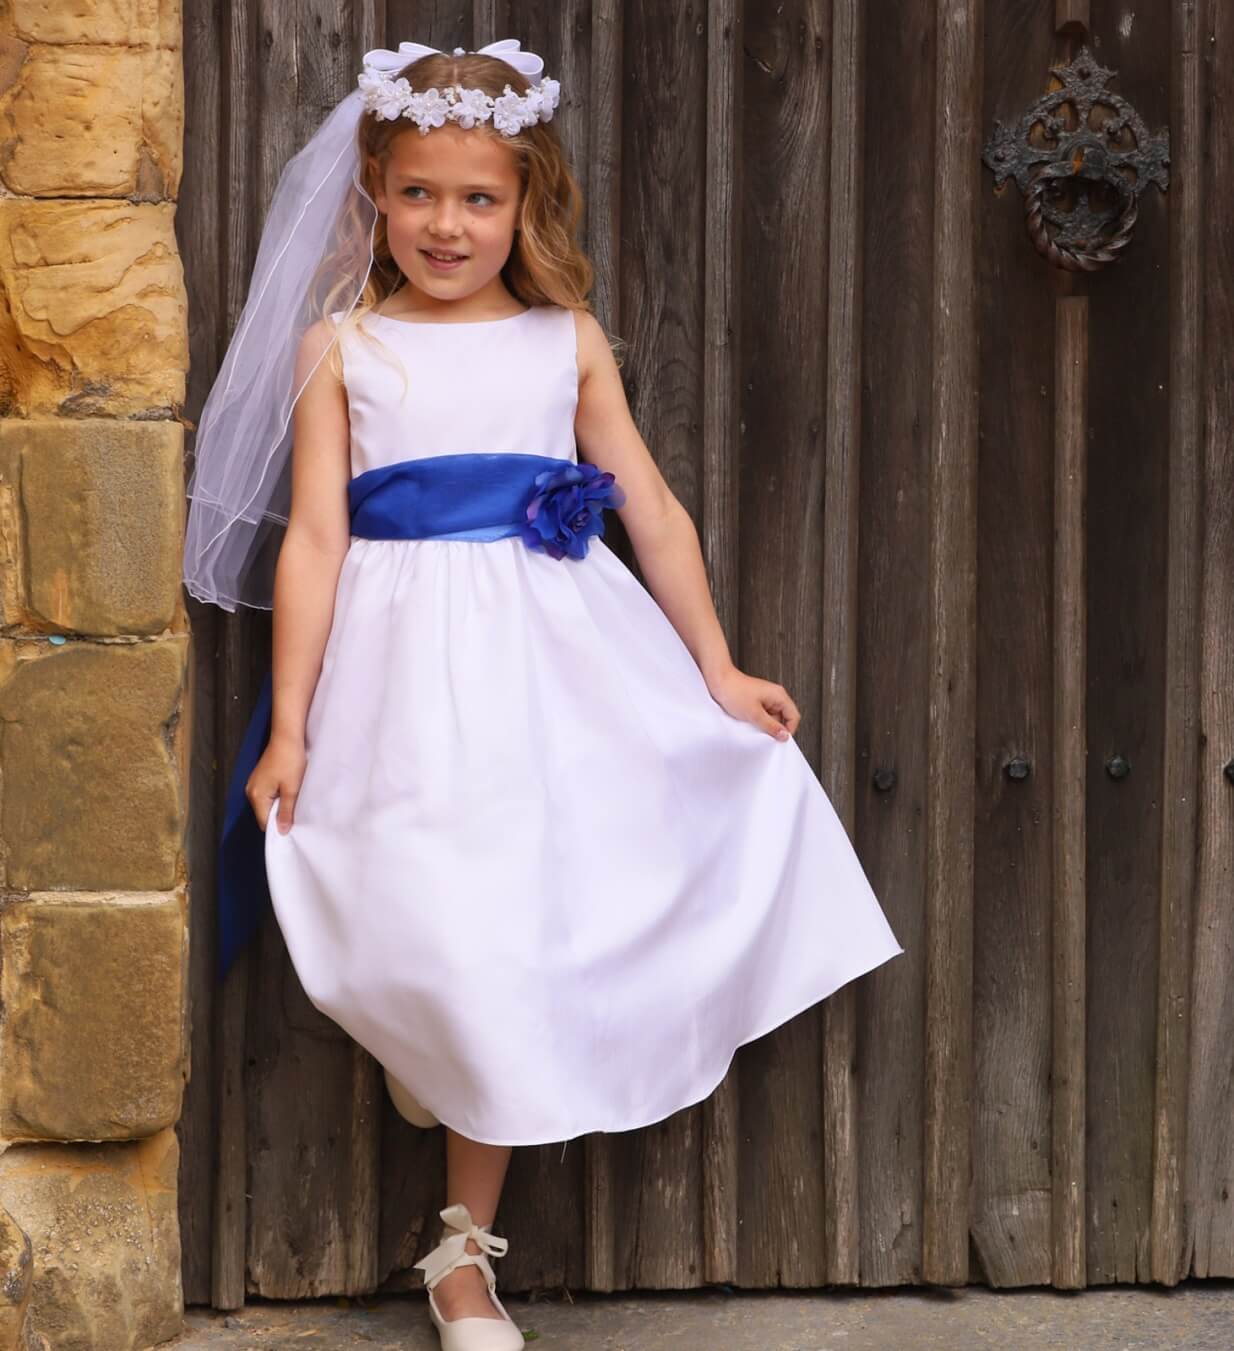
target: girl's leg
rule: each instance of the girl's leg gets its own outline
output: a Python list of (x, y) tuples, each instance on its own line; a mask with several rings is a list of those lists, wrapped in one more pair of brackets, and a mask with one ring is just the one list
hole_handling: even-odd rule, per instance
[[(445, 1127), (447, 1139), (447, 1205), (463, 1202), (477, 1225), (491, 1224), (495, 1216), (512, 1150), (510, 1146), (497, 1146), (475, 1142)], [(479, 1267), (469, 1263), (446, 1275), (434, 1289), (434, 1298), (444, 1318), (451, 1320), (461, 1317), (485, 1316), (500, 1317), (488, 1297), (484, 1276)], [(465, 1250), (477, 1254), (480, 1250), (473, 1240), (468, 1239)]]

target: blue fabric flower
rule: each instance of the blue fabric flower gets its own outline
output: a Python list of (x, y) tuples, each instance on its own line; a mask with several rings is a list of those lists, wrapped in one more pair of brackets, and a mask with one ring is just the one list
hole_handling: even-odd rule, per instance
[(607, 507), (621, 507), (626, 500), (623, 490), (616, 485), (613, 473), (600, 471), (596, 465), (567, 461), (560, 470), (545, 470), (534, 476), (535, 489), (526, 507), (526, 523), (519, 523), (523, 541), (531, 549), (546, 552), (557, 560), (566, 556), (579, 560), (587, 554), (589, 537), (604, 534), (603, 510)]

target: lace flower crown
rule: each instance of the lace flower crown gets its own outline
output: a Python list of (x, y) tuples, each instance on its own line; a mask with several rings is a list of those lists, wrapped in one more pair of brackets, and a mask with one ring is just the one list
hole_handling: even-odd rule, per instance
[[(560, 83), (546, 76), (531, 86), (525, 95), (519, 95), (507, 84), (501, 97), (493, 98), (480, 89), (453, 85), (414, 92), (406, 78), (393, 79), (393, 71), (437, 50), (404, 42), (397, 53), (380, 50), (367, 53), (357, 82), (365, 110), (380, 119), (392, 121), (402, 115), (417, 125), (422, 135), (450, 120), (468, 130), (491, 119), (495, 128), (505, 136), (515, 136), (525, 127), (551, 119), (560, 99)], [(477, 51), (504, 60), (531, 78), (541, 73), (543, 60), (529, 52), (519, 52), (516, 40), (502, 40)], [(464, 48), (454, 48), (453, 55), (467, 55)]]

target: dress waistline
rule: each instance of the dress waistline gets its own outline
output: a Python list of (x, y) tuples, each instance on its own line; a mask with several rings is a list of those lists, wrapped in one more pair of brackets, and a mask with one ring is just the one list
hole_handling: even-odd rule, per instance
[(423, 538), (492, 540), (518, 534), (535, 487), (535, 474), (575, 463), (559, 457), (509, 452), (474, 452), (433, 456), (398, 462), (368, 470), (351, 479), (348, 490), (352, 535), (370, 539), (406, 539)]

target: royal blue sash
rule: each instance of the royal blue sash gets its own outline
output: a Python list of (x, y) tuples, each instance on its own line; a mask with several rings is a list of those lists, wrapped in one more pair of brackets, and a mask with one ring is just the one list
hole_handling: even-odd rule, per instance
[[(478, 452), (434, 456), (394, 463), (361, 473), (350, 480), (348, 492), (352, 536), (369, 539), (462, 539), (489, 541), (519, 534), (536, 473), (563, 468), (563, 458), (510, 452)], [(243, 790), (270, 737), (272, 711), (272, 672), (267, 670), (229, 781), (218, 861), (218, 974), (223, 979), (236, 956), (251, 938), (271, 904), (265, 865), (265, 837)]]

